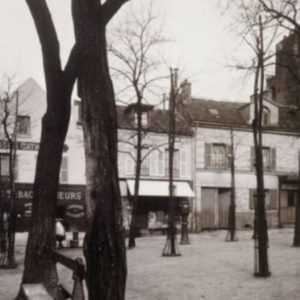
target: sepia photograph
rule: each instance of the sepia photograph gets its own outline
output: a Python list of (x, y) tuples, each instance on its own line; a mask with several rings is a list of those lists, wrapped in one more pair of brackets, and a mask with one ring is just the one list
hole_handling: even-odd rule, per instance
[(254, 300), (296, 300), (300, 293), (300, 2), (295, 0), (11, 0), (0, 2), (0, 300)]

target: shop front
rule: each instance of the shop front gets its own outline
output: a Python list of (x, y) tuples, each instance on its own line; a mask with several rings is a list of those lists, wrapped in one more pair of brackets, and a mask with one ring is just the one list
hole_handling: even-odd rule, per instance
[[(57, 209), (56, 213), (58, 217), (62, 218), (68, 230), (83, 230), (85, 225), (84, 211), (84, 207), (85, 185), (60, 185), (58, 190), (57, 197)], [(19, 232), (28, 231), (32, 212), (33, 188), (33, 184), (21, 183), (16, 183), (16, 200), (15, 204), (16, 216), (16, 231)], [(2, 199), (7, 202), (9, 201), (10, 197), (10, 189), (5, 189), (2, 193)]]
[[(169, 208), (169, 181), (144, 180), (140, 181), (137, 209), (137, 224), (141, 230), (154, 230), (157, 228), (162, 228), (167, 227)], [(173, 186), (173, 192), (174, 194), (173, 201), (175, 201), (175, 212), (176, 220), (179, 224), (181, 213), (182, 203), (188, 203), (190, 198), (194, 198), (194, 194), (188, 182), (182, 181), (174, 181)], [(128, 196), (129, 200), (134, 194), (134, 180), (127, 180)]]

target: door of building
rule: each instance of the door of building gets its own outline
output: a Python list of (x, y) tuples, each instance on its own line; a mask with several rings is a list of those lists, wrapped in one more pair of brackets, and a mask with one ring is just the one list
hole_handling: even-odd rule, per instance
[(218, 219), (218, 227), (221, 229), (227, 229), (228, 227), (228, 214), (229, 210), (230, 198), (231, 193), (230, 189), (219, 189), (218, 198), (218, 212), (219, 216)]
[(201, 223), (202, 229), (216, 229), (218, 226), (218, 189), (212, 188), (202, 188), (201, 195)]

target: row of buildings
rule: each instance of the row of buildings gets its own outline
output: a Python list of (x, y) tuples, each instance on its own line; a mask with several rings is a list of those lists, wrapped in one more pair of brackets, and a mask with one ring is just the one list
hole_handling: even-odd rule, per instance
[[(191, 97), (191, 83), (185, 81), (182, 86), (176, 118), (176, 136), (174, 163), (175, 196), (179, 203), (188, 201), (191, 209), (189, 220), (192, 230), (227, 228), (228, 212), (231, 190), (231, 172), (230, 167), (231, 149), (234, 148), (237, 228), (253, 227), (254, 201), (256, 182), (254, 163), (252, 124), (254, 116), (254, 104), (252, 100), (248, 102), (223, 102)], [(270, 226), (287, 225), (293, 223), (297, 198), (300, 144), (300, 129), (297, 93), (290, 99), (283, 90), (284, 82), (291, 82), (287, 71), (276, 71), (280, 75), (268, 79), (264, 95), (263, 126), (263, 154), (267, 217)], [(143, 157), (138, 206), (138, 221), (141, 228), (148, 228), (148, 213), (154, 213), (156, 224), (164, 224), (168, 208), (168, 110), (143, 105), (143, 125), (145, 134), (143, 141)], [(33, 79), (29, 79), (18, 88), (19, 102), (17, 118), (17, 151), (16, 184), (17, 194), (18, 230), (26, 230), (31, 213), (32, 187), (38, 150), (41, 127), (41, 119), (46, 107), (46, 93)], [(72, 104), (72, 113), (69, 130), (66, 140), (61, 169), (58, 197), (58, 211), (72, 226), (81, 227), (84, 218), (85, 176), (85, 166), (80, 101), (75, 100)], [(125, 226), (130, 215), (130, 197), (134, 189), (136, 122), (136, 105), (118, 106), (119, 174)], [(1, 137), (0, 141), (1, 177), (8, 176), (7, 142)], [(280, 43), (278, 50), (278, 58), (285, 47)]]

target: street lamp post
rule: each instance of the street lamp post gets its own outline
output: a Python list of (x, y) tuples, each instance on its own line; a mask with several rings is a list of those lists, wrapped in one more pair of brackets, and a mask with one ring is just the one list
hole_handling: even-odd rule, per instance
[(188, 233), (188, 216), (190, 212), (190, 207), (189, 203), (186, 199), (182, 201), (180, 205), (181, 217), (181, 237), (180, 244), (183, 245), (190, 244)]
[(169, 198), (169, 213), (168, 224), (167, 237), (165, 245), (162, 254), (162, 256), (181, 256), (177, 242), (176, 233), (175, 218), (174, 213), (175, 215), (175, 199), (174, 197), (176, 193), (176, 186), (172, 184), (171, 194)]

